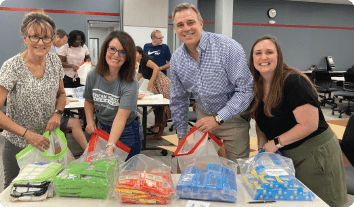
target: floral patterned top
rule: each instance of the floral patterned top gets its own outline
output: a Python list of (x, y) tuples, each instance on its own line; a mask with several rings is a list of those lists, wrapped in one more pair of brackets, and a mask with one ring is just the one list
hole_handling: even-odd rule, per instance
[[(7, 99), (6, 115), (16, 123), (26, 128), (31, 131), (41, 134), (45, 133), (46, 124), (54, 113), (57, 94), (59, 87), (59, 81), (64, 78), (64, 73), (61, 61), (57, 55), (49, 52), (46, 56), (46, 67), (42, 78), (37, 78), (31, 74), (20, 53), (4, 62), (0, 70), (0, 85), (7, 89), (9, 92)], [(23, 148), (30, 144), (22, 137), (13, 134), (5, 130), (4, 130), (3, 134), (7, 140), (16, 146)]]

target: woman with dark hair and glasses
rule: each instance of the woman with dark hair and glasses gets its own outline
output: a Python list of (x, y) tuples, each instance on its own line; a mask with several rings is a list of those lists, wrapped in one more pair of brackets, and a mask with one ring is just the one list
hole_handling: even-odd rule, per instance
[[(162, 94), (164, 98), (169, 99), (170, 97), (170, 80), (165, 74), (160, 71), (160, 67), (153, 62), (151, 57), (144, 53), (142, 48), (139, 46), (137, 46), (136, 59), (139, 64), (139, 69), (137, 75), (138, 82), (141, 77), (149, 80), (147, 89), (154, 92), (156, 94)], [(149, 138), (158, 140), (162, 139), (163, 132), (167, 122), (171, 117), (171, 110), (168, 106), (161, 107), (154, 107), (155, 121), (155, 125), (147, 129), (152, 133), (150, 134), (156, 134), (153, 136)]]
[[(96, 68), (88, 73), (84, 93), (85, 103), (84, 107), (86, 116), (87, 124), (86, 131), (90, 134), (94, 132), (96, 127), (100, 128), (110, 134), (106, 148), (107, 152), (113, 152), (116, 144), (118, 140), (130, 147), (131, 151), (127, 158), (127, 160), (131, 157), (140, 153), (142, 132), (138, 118), (137, 111), (138, 83), (135, 77), (136, 53), (135, 44), (130, 35), (123, 31), (113, 31), (108, 36), (102, 45), (98, 62)], [(96, 126), (94, 119), (94, 112), (98, 121)]]
[(77, 74), (78, 66), (83, 62), (91, 60), (87, 46), (85, 44), (86, 40), (85, 35), (82, 31), (74, 30), (69, 33), (68, 43), (61, 47), (59, 51), (58, 55), (62, 62), (62, 65), (64, 68), (65, 75), (64, 80), (64, 88), (75, 88), (80, 86), (80, 80)]
[(25, 14), (25, 16), (21, 25), (20, 32), (26, 46), (26, 50), (5, 61), (0, 70), (0, 109), (7, 98), (6, 114), (0, 111), (0, 127), (4, 129), (3, 135), (6, 139), (2, 156), (2, 160), (5, 180), (4, 186), (7, 187), (20, 171), (15, 155), (30, 144), (42, 151), (49, 148), (49, 140), (41, 135), (46, 131), (50, 131), (59, 127), (66, 101), (66, 97), (63, 83), (64, 71), (60, 60), (57, 55), (49, 52), (52, 46), (56, 28), (54, 21), (47, 14), (36, 12)]

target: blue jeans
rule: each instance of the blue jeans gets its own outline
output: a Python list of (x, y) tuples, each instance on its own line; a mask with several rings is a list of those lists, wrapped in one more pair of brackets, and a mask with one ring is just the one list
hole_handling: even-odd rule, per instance
[[(138, 120), (134, 120), (129, 124), (126, 125), (119, 139), (119, 141), (120, 141), (126, 145), (131, 148), (131, 150), (127, 157), (125, 161), (129, 160), (131, 157), (135, 155), (140, 153), (142, 144), (141, 140), (142, 136), (142, 130), (140, 126), (140, 122)], [(107, 125), (104, 124), (98, 121), (98, 123), (97, 127), (100, 128), (106, 132), (110, 134), (111, 130), (111, 126)]]

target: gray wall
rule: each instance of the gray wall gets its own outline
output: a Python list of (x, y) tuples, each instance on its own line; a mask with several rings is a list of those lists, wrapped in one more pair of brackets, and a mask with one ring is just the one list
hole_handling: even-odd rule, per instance
[[(120, 13), (119, 0), (73, 0), (7, 0), (0, 5), (4, 7), (29, 8), (40, 9), (67, 10), (97, 12)], [(22, 20), (24, 16), (25, 12), (11, 11), (0, 11), (0, 34), (1, 38), (0, 45), (0, 64), (2, 65), (4, 61), (17, 54), (21, 51), (21, 46), (23, 41), (19, 31)], [(72, 14), (46, 13), (53, 18), (58, 28), (64, 29), (68, 33), (71, 31), (76, 29), (84, 32), (87, 39), (88, 21), (90, 20), (117, 21), (121, 20), (119, 16), (107, 16), (85, 15)]]
[[(325, 66), (324, 56), (332, 56), (337, 70), (345, 70), (354, 65), (354, 30), (326, 29), (300, 28), (294, 28), (259, 26), (233, 26), (233, 38), (242, 45), (249, 60), (250, 51), (253, 44), (257, 38), (263, 35), (269, 34), (276, 37), (280, 43), (283, 51), (285, 62), (289, 65), (304, 70), (308, 70), (311, 65), (316, 65), (320, 64)], [(267, 15), (268, 8), (275, 8), (278, 16), (274, 19), (276, 24), (295, 25), (325, 26), (330, 27), (345, 27), (354, 28), (354, 6), (350, 5), (321, 4), (317, 3), (301, 2), (290, 2), (270, 0), (264, 1), (259, 1), (255, 0), (251, 1), (235, 0), (234, 3), (233, 22), (242, 23), (253, 23), (268, 24), (269, 19)], [(215, 22), (215, 0), (198, 0), (198, 7), (205, 22)], [(204, 31), (214, 32), (214, 25), (204, 24)]]

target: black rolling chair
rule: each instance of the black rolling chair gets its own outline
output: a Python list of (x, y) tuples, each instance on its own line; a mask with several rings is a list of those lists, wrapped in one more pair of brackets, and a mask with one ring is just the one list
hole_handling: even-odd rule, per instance
[(352, 112), (354, 112), (354, 106), (351, 106), (349, 102), (354, 101), (354, 73), (350, 73), (346, 72), (345, 74), (344, 72), (344, 78), (345, 80), (343, 84), (343, 91), (338, 91), (334, 92), (334, 98), (343, 97), (342, 101), (343, 100), (347, 100), (348, 101), (348, 105), (345, 107), (341, 107), (337, 109), (334, 109), (337, 107), (332, 107), (332, 115), (334, 115), (334, 111), (338, 111), (339, 113), (339, 118), (341, 118), (343, 113), (348, 114), (346, 115), (351, 115)]
[[(354, 146), (354, 114), (352, 114), (348, 122), (344, 133), (343, 136), (342, 142), (340, 144), (342, 151), (348, 159), (351, 164), (354, 165), (354, 150), (353, 152)], [(353, 195), (354, 195), (354, 167), (352, 166), (345, 166), (345, 170), (347, 187), (347, 193)]]
[[(324, 104), (328, 104), (332, 106), (332, 107), (336, 107), (336, 103), (335, 105), (334, 100), (331, 96), (331, 93), (335, 91), (337, 91), (340, 89), (332, 87), (333, 82), (331, 78), (331, 76), (329, 72), (325, 70), (314, 70), (311, 75), (311, 78), (313, 81), (318, 93), (320, 94), (323, 93), (323, 95), (319, 95), (319, 96), (321, 99), (320, 103), (322, 107), (326, 105)], [(327, 99), (326, 94), (328, 94), (328, 98)]]

